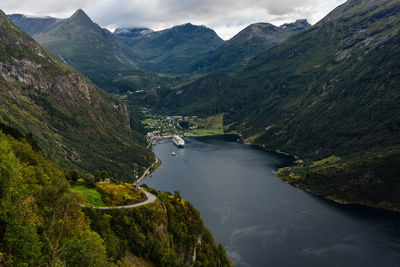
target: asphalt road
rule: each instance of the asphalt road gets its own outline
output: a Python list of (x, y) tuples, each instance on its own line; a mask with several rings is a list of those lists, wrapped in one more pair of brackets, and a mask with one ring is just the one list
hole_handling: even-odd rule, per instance
[(147, 198), (147, 200), (143, 201), (143, 202), (130, 205), (122, 206), (115, 206), (103, 207), (99, 207), (83, 205), (81, 203), (81, 207), (97, 209), (102, 210), (122, 209), (128, 209), (140, 207), (154, 202), (157, 198), (156, 196), (151, 193), (147, 192), (146, 190), (142, 189), (145, 194)]

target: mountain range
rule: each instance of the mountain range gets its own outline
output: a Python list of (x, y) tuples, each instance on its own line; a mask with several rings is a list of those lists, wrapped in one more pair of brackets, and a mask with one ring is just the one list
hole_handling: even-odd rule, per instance
[(183, 25), (179, 25), (166, 30), (158, 31), (145, 30), (143, 34), (133, 37), (131, 33), (127, 38), (127, 34), (118, 34), (122, 29), (117, 29), (115, 35), (121, 38), (130, 48), (129, 57), (136, 61), (140, 61), (138, 67), (155, 72), (164, 73), (185, 73), (196, 60), (215, 51), (224, 42), (213, 30), (203, 26), (198, 26), (188, 23)]
[(91, 20), (83, 10), (79, 9), (70, 18), (60, 19), (47, 17), (41, 18), (17, 14), (9, 15), (9, 19), (17, 26), (30, 35), (55, 56), (79, 70), (84, 70), (89, 62), (102, 67), (112, 66), (119, 71), (141, 69), (159, 72), (174, 72), (178, 63), (188, 66), (190, 62), (182, 62), (196, 59), (214, 50), (224, 42), (213, 30), (203, 26), (196, 26), (189, 23), (160, 31), (153, 31), (149, 29), (123, 28), (116, 29), (114, 33), (102, 28)]
[(283, 42), (291, 36), (312, 26), (305, 20), (297, 20), (296, 22), (282, 25), (278, 27), (268, 23), (259, 23), (251, 24), (229, 40), (223, 44), (213, 53), (204, 58), (200, 59), (195, 65), (195, 69), (201, 72), (209, 73), (218, 72), (234, 72), (242, 69), (257, 56), (268, 50), (270, 48)]
[[(60, 60), (70, 65), (88, 77), (99, 86), (106, 90), (114, 93), (128, 86), (132, 89), (150, 89), (158, 86), (170, 88), (177, 86), (181, 81), (173, 75), (214, 72), (216, 69), (230, 72), (238, 69), (266, 49), (285, 40), (290, 36), (310, 26), (304, 19), (291, 24), (286, 24), (278, 27), (265, 23), (259, 23), (249, 26), (233, 38), (225, 42), (211, 29), (189, 23), (158, 31), (154, 31), (148, 28), (118, 28), (112, 33), (92, 21), (83, 10), (77, 10), (70, 18), (61, 19), (49, 17), (36, 17), (19, 14), (9, 15), (9, 19), (17, 26), (37, 40), (42, 46)], [(170, 75), (160, 75), (156, 73), (165, 73)], [(188, 76), (181, 80), (186, 80)]]

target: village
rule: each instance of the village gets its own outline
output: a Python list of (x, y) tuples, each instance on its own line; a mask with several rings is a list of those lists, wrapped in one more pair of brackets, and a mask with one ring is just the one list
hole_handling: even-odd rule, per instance
[(146, 116), (142, 123), (147, 131), (146, 137), (150, 144), (154, 144), (170, 138), (177, 134), (182, 137), (187, 136), (195, 137), (196, 136), (219, 135), (224, 134), (222, 121), (223, 115), (218, 115), (205, 118), (200, 118), (196, 116), (166, 115), (152, 114), (150, 109), (141, 107), (140, 110)]

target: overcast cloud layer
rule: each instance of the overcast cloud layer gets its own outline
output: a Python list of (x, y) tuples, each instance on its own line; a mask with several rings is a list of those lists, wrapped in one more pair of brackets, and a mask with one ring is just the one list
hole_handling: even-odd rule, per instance
[(337, 6), (345, 2), (345, 0), (56, 0), (1, 0), (0, 7), (6, 14), (18, 13), (41, 16), (48, 15), (62, 18), (69, 17), (75, 10), (80, 8), (84, 9), (94, 22), (108, 28), (139, 26), (147, 27), (157, 30), (188, 22), (198, 25), (205, 25), (215, 30), (221, 38), (228, 39), (250, 24), (257, 22), (267, 22), (277, 25), (294, 21), (303, 18), (308, 19), (310, 23), (314, 24)]

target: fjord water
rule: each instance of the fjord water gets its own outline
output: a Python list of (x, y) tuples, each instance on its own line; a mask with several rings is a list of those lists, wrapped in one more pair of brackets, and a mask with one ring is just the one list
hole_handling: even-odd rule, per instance
[[(186, 149), (178, 149), (169, 141), (156, 145), (153, 150), (164, 165), (144, 182), (151, 187), (164, 191), (179, 190), (182, 197), (192, 202), (200, 211), (205, 224), (211, 231), (217, 242), (221, 242), (234, 262), (234, 266), (400, 266), (400, 219), (399, 215), (359, 207), (339, 205), (314, 196), (290, 185), (284, 183), (275, 176), (274, 169), (291, 163), (289, 159), (280, 155), (261, 151), (242, 144), (226, 141), (220, 138), (208, 138), (204, 139), (186, 139)], [(176, 156), (170, 155), (174, 151)]]

